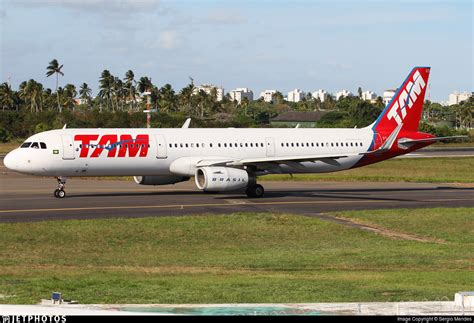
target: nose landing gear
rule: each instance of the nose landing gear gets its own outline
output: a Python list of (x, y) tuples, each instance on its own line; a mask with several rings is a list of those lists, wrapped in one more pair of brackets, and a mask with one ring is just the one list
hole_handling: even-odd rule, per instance
[(58, 184), (57, 188), (54, 192), (54, 196), (57, 198), (64, 198), (66, 195), (65, 188), (66, 182), (66, 178), (64, 177), (58, 176), (60, 177), (57, 177)]

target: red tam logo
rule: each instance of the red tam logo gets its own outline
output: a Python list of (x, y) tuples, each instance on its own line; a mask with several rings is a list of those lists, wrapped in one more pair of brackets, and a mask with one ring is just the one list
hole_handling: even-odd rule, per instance
[[(100, 156), (104, 150), (107, 150), (107, 158), (120, 157), (146, 157), (148, 153), (149, 143), (149, 136), (146, 134), (138, 134), (135, 139), (130, 135), (126, 134), (120, 135), (120, 139), (118, 142), (118, 135), (114, 134), (110, 134), (102, 135), (98, 141), (99, 135), (93, 134), (84, 134), (82, 135), (75, 135), (74, 140), (80, 142), (80, 158), (96, 158)], [(92, 152), (89, 156), (90, 150)]]

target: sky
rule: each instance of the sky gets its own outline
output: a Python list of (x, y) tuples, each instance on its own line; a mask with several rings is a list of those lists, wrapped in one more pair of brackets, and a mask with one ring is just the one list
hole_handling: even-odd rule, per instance
[(33, 79), (54, 90), (55, 78), (46, 78), (46, 67), (53, 58), (62, 63), (65, 75), (60, 78), (60, 85), (88, 83), (96, 95), (100, 74), (105, 69), (122, 78), (130, 68), (137, 78), (148, 75), (159, 88), (169, 82), (178, 93), (193, 77), (195, 84), (210, 83), (224, 87), (226, 92), (239, 87), (247, 87), (253, 90), (255, 96), (265, 89), (276, 89), (285, 94), (296, 87), (306, 92), (321, 89), (334, 92), (344, 89), (357, 93), (358, 87), (382, 95), (384, 90), (398, 87), (414, 66), (431, 66), (429, 99), (436, 102), (447, 101), (449, 93), (456, 91), (473, 91), (473, 2), (469, 0), (430, 1), (426, 0), (328, 0), (322, 1), (258, 0), (210, 1), (192, 0), (0, 0), (0, 68), (1, 82), (9, 81), (15, 89), (24, 80)]

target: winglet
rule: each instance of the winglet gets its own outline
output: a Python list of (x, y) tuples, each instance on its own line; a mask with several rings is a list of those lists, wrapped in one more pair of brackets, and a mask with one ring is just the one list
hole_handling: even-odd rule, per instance
[(67, 125), (68, 124), (64, 124), (63, 128), (61, 129), (66, 129)]
[(191, 118), (187, 118), (183, 125), (182, 124), (182, 128), (189, 128), (190, 122), (191, 122)]

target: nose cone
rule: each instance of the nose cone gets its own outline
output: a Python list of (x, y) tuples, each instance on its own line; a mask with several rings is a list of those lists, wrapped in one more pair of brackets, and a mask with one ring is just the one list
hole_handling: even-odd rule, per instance
[(16, 166), (15, 168), (16, 161), (15, 163), (15, 151), (13, 151), (9, 153), (4, 157), (3, 163), (5, 167), (11, 170), (15, 170)]

